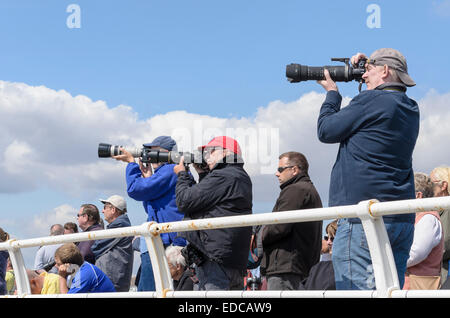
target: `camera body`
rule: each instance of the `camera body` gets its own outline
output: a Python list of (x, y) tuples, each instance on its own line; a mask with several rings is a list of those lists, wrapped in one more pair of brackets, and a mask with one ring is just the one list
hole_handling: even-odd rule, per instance
[(349, 63), (350, 58), (331, 58), (332, 61), (344, 62), (345, 66), (325, 66), (315, 67), (297, 64), (292, 63), (286, 66), (286, 77), (290, 83), (294, 83), (311, 80), (324, 80), (324, 69), (328, 69), (331, 77), (335, 82), (348, 82), (353, 80), (363, 82), (362, 76), (365, 72), (365, 67), (366, 59), (360, 59), (356, 67), (353, 68)]
[(104, 143), (100, 143), (98, 147), (98, 158), (107, 158), (115, 156), (122, 154), (119, 148), (123, 148), (130, 153), (134, 158), (141, 158), (142, 163), (156, 163), (163, 162), (179, 164), (182, 156), (184, 156), (184, 163), (187, 164), (194, 163), (202, 165), (206, 164), (203, 159), (202, 153), (199, 150), (193, 153), (185, 152), (169, 151), (154, 150), (149, 147), (137, 148), (130, 148), (124, 147), (117, 145), (113, 145)]

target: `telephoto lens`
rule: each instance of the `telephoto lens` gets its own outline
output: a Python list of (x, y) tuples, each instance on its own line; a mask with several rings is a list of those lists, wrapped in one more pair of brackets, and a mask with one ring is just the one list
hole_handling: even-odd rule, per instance
[(353, 80), (357, 81), (361, 81), (365, 70), (364, 66), (366, 61), (365, 59), (361, 59), (356, 67), (352, 68), (349, 64), (349, 58), (333, 58), (330, 60), (345, 63), (343, 66), (333, 66), (329, 65), (323, 66), (309, 66), (292, 63), (286, 66), (286, 77), (290, 83), (294, 83), (311, 80), (324, 80), (324, 70), (326, 69), (329, 71), (331, 79), (336, 82), (348, 82)]
[(192, 153), (186, 152), (179, 152), (171, 151), (170, 154), (171, 161), (174, 163), (179, 163), (181, 159), (182, 156), (184, 156), (184, 163), (188, 164), (191, 163), (199, 163), (199, 164), (203, 162), (202, 153), (197, 151), (197, 152)]
[(123, 148), (127, 151), (131, 153), (133, 157), (138, 158), (136, 157), (141, 157), (142, 151), (141, 149), (135, 148), (126, 148), (122, 146), (117, 145), (113, 145), (104, 143), (100, 143), (98, 147), (98, 157), (101, 158), (107, 158), (115, 156), (122, 154), (122, 153), (119, 148)]
[(286, 76), (289, 82), (294, 83), (303, 81), (314, 80), (321, 80), (325, 79), (324, 74), (324, 69), (328, 69), (331, 77), (334, 81), (345, 81), (345, 82), (353, 80), (351, 69), (347, 66), (328, 66), (316, 67), (297, 64), (289, 64), (286, 68)]

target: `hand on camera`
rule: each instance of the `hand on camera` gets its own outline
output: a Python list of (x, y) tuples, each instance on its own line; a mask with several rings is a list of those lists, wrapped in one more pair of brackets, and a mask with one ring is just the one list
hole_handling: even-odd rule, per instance
[(131, 153), (130, 153), (123, 148), (120, 148), (120, 150), (122, 154), (115, 156), (111, 157), (113, 158), (120, 161), (123, 161), (128, 163), (135, 162), (134, 158)]
[(178, 173), (182, 171), (186, 171), (184, 164), (184, 157), (183, 155), (180, 159), (179, 163), (178, 164), (174, 166), (173, 170), (176, 175), (178, 175)]
[(351, 64), (355, 67), (357, 66), (358, 61), (364, 58), (364, 59), (368, 59), (368, 57), (363, 53), (358, 53), (354, 55), (353, 55), (350, 60)]
[(338, 91), (338, 89), (336, 83), (332, 80), (328, 70), (324, 68), (324, 72), (325, 80), (318, 80), (317, 83), (321, 85), (326, 91), (335, 90), (333, 91)]
[(153, 173), (152, 168), (149, 166), (144, 165), (140, 158), (139, 160), (139, 164), (141, 172), (143, 178), (147, 178), (151, 176)]

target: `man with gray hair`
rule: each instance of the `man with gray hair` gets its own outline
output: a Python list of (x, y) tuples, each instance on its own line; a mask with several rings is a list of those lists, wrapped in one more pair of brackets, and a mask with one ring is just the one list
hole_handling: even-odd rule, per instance
[[(416, 85), (409, 75), (405, 57), (397, 50), (389, 48), (375, 50), (369, 58), (363, 53), (358, 53), (351, 58), (352, 65), (356, 65), (361, 59), (365, 59), (365, 72), (362, 77), (368, 88), (352, 99), (348, 106), (341, 109), (342, 98), (335, 82), (331, 79), (328, 69), (324, 71), (325, 79), (317, 82), (328, 92), (321, 108), (318, 120), (318, 139), (325, 143), (340, 143), (339, 152), (332, 170), (329, 192), (329, 206), (353, 205), (365, 200), (376, 199), (380, 201), (391, 201), (415, 198), (412, 156), (419, 130), (419, 109), (417, 103), (406, 95), (407, 88)], [(357, 218), (340, 219), (334, 244), (332, 257), (336, 280), (336, 289), (375, 289), (375, 284), (372, 263), (361, 221)], [(383, 218), (390, 241), (397, 269), (400, 286), (402, 288), (409, 252), (413, 239), (415, 214), (386, 215)]]
[[(55, 262), (54, 261), (54, 252), (63, 244), (58, 244), (54, 245), (47, 245), (40, 247), (35, 256), (34, 269), (43, 269)], [(50, 228), (50, 236), (64, 235), (64, 227), (60, 224), (53, 224)], [(56, 274), (58, 271), (56, 267), (52, 266), (48, 272)]]
[[(96, 240), (91, 248), (95, 258), (95, 265), (103, 271), (107, 275), (114, 285), (117, 292), (128, 292), (130, 288), (134, 253), (133, 255), (132, 241), (133, 237), (117, 237), (119, 238), (104, 239)], [(109, 223), (105, 228), (109, 229), (132, 226), (127, 214), (127, 205), (125, 199), (118, 195), (114, 195), (106, 199), (101, 201), (104, 205), (103, 212), (105, 220)]]

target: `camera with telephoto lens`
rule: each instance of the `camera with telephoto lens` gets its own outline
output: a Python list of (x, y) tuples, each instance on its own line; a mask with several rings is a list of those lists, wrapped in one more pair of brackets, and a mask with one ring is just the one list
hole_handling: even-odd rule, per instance
[(329, 66), (331, 65), (316, 67), (297, 64), (292, 63), (286, 66), (286, 76), (289, 82), (294, 83), (311, 80), (325, 80), (324, 72), (325, 68), (329, 71), (331, 79), (336, 82), (348, 82), (354, 80), (360, 82), (360, 88), (363, 81), (362, 76), (365, 72), (365, 66), (367, 59), (360, 59), (355, 67), (353, 67), (349, 64), (350, 58), (331, 58), (331, 61), (343, 62), (345, 66)]
[(119, 148), (123, 148), (131, 154), (134, 158), (140, 158), (143, 163), (159, 163), (161, 162), (178, 164), (180, 161), (182, 156), (184, 156), (184, 163), (187, 164), (194, 163), (199, 164), (202, 168), (205, 164), (207, 166), (200, 151), (197, 151), (193, 153), (186, 152), (168, 151), (170, 152), (151, 149), (150, 147), (136, 148), (129, 148), (121, 146), (108, 144), (104, 143), (100, 143), (98, 147), (98, 158), (107, 158), (115, 156), (122, 154)]

